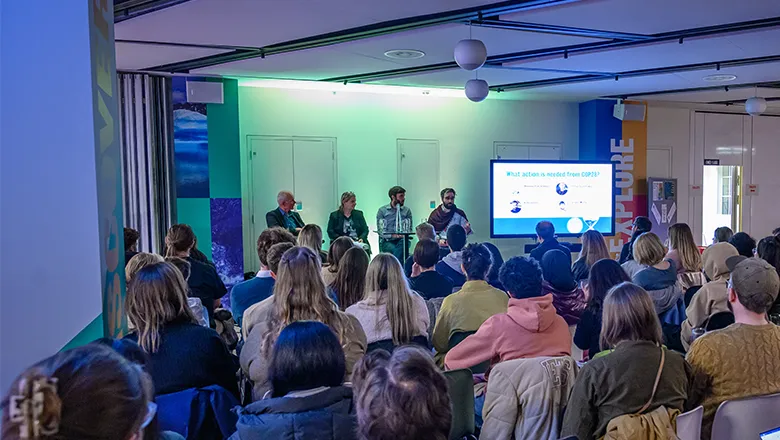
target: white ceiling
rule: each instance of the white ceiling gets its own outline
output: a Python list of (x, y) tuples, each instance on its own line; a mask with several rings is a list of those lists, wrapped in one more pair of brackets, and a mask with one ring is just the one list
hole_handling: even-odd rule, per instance
[[(259, 47), (380, 22), (494, 3), (498, 0), (190, 0), (185, 3), (118, 23), (115, 27), (117, 39), (196, 44)], [(447, 24), (323, 47), (216, 65), (191, 72), (197, 74), (316, 80), (384, 71), (453, 61), (452, 52), (456, 42), (471, 35), (484, 41), (490, 55), (494, 55), (601, 41), (597, 39)], [(518, 62), (479, 70), (478, 75), (493, 86), (580, 75), (574, 71), (614, 73), (643, 69), (780, 55), (780, 27), (707, 37), (613, 50)], [(649, 34), (780, 16), (780, 0), (582, 0), (569, 4), (532, 10), (499, 17), (507, 20), (635, 33)], [(505, 93), (520, 99), (588, 99), (602, 96), (625, 95), (713, 86), (701, 78), (716, 71), (710, 68), (701, 70), (538, 87)], [(143, 70), (157, 66), (226, 52), (220, 49), (117, 43), (117, 65), (119, 70)], [(730, 92), (722, 90), (650, 96), (646, 98), (670, 101), (709, 102), (746, 98), (754, 89), (739, 89), (735, 84), (780, 81), (780, 62), (735, 67), (725, 67), (719, 72), (737, 75)], [(456, 69), (381, 79), (374, 83), (431, 87), (460, 87), (475, 74)], [(424, 51), (426, 56), (417, 60), (394, 60), (383, 56), (390, 49), (414, 49)], [(778, 95), (777, 89), (762, 89), (769, 97)]]

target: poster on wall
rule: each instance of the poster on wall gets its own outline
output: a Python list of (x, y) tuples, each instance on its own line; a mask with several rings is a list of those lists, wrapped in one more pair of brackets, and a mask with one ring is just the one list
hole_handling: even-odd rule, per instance
[(186, 97), (186, 79), (182, 77), (176, 77), (172, 78), (175, 170), (177, 198), (209, 198), (208, 145), (207, 105), (199, 103), (188, 103)]
[(677, 179), (661, 178), (648, 178), (648, 193), (650, 196), (648, 199), (648, 210), (653, 225), (651, 231), (654, 233), (665, 243), (668, 238), (668, 228), (677, 222)]

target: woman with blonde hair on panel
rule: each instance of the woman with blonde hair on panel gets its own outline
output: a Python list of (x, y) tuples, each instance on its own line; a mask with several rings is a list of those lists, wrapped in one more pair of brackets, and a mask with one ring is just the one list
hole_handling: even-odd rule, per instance
[(235, 375), (237, 367), (224, 342), (214, 330), (200, 326), (187, 304), (186, 285), (181, 272), (170, 263), (163, 262), (150, 265), (137, 272), (128, 286), (125, 307), (131, 321), (135, 323), (137, 329), (125, 338), (139, 344), (150, 356), (149, 370), (154, 382), (156, 395), (167, 394), (194, 388), (218, 385), (238, 396), (238, 388)]
[(363, 299), (347, 308), (346, 312), (356, 317), (363, 327), (368, 343), (391, 340), (393, 345), (397, 346), (410, 343), (415, 336), (424, 336), (427, 344), (427, 330), (430, 320), (427, 306), (424, 299), (410, 289), (400, 264), (392, 254), (379, 253), (370, 264), (366, 277), (366, 292)]
[[(640, 234), (633, 246), (633, 260), (645, 267), (632, 275), (632, 282), (646, 290), (653, 300), (656, 308), (656, 312), (660, 315), (676, 306), (683, 293), (681, 286), (677, 281), (677, 271), (675, 261), (665, 257), (666, 249), (657, 235), (651, 232)], [(669, 322), (678, 325), (683, 321), (679, 318), (679, 322)]]
[(678, 353), (665, 349), (662, 344), (662, 329), (652, 300), (646, 291), (635, 284), (624, 282), (612, 288), (604, 299), (603, 308), (603, 325), (601, 335), (601, 347), (612, 351), (607, 355), (600, 356), (588, 362), (579, 372), (565, 411), (561, 437), (576, 436), (581, 439), (604, 438), (611, 420), (626, 414), (648, 413), (660, 408), (666, 409), (666, 418), (689, 409), (686, 404), (693, 406), (695, 399), (689, 399), (690, 384), (693, 376), (691, 367)]
[(340, 237), (347, 237), (361, 244), (364, 250), (370, 255), (370, 247), (368, 244), (368, 236), (369, 230), (363, 212), (355, 208), (357, 203), (355, 193), (348, 191), (342, 194), (339, 208), (330, 214), (327, 229), (327, 233), (330, 240), (335, 240)]
[(322, 250), (323, 240), (323, 234), (321, 228), (315, 224), (306, 224), (301, 230), (298, 236), (298, 246), (307, 247), (316, 253), (320, 258), (321, 264), (324, 264), (327, 260), (327, 253)]
[(668, 231), (669, 243), (669, 250), (665, 258), (673, 260), (677, 267), (678, 279), (682, 285), (683, 291), (694, 286), (700, 286), (708, 282), (702, 271), (702, 257), (696, 244), (690, 228), (686, 223), (677, 223), (669, 227)]
[(320, 275), (320, 258), (308, 247), (296, 246), (285, 252), (280, 261), (272, 300), (261, 303), (262, 310), (258, 310), (257, 315), (264, 317), (254, 325), (247, 338), (240, 357), (242, 369), (254, 383), (253, 396), (254, 400), (260, 400), (272, 389), (268, 374), (272, 349), (281, 330), (287, 325), (295, 321), (308, 320), (319, 321), (329, 326), (337, 336), (345, 352), (347, 381), (351, 375), (353, 366), (366, 351), (366, 337), (358, 319), (339, 311), (335, 303), (328, 297), (326, 287)]
[(602, 259), (609, 259), (610, 257), (605, 239), (601, 233), (595, 230), (588, 230), (583, 234), (581, 239), (582, 243), (582, 250), (579, 257), (572, 266), (572, 273), (576, 281), (587, 280), (590, 269), (596, 262)]

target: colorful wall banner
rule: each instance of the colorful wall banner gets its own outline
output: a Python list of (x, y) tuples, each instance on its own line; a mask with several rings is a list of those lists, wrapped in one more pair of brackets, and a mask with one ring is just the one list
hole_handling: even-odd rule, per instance
[(580, 135), (579, 156), (580, 160), (601, 161), (610, 161), (616, 164), (615, 184), (617, 189), (615, 212), (615, 237), (607, 237), (609, 252), (618, 257), (623, 245), (630, 240), (632, 220), (637, 216), (647, 216), (647, 120), (641, 121), (621, 121), (613, 116), (614, 100), (594, 100), (579, 104)]

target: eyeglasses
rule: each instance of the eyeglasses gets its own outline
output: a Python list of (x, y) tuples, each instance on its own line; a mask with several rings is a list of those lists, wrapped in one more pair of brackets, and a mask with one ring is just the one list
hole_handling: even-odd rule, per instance
[(147, 412), (141, 425), (141, 430), (146, 428), (150, 425), (154, 418), (156, 414), (158, 406), (155, 402), (148, 402), (147, 407)]

